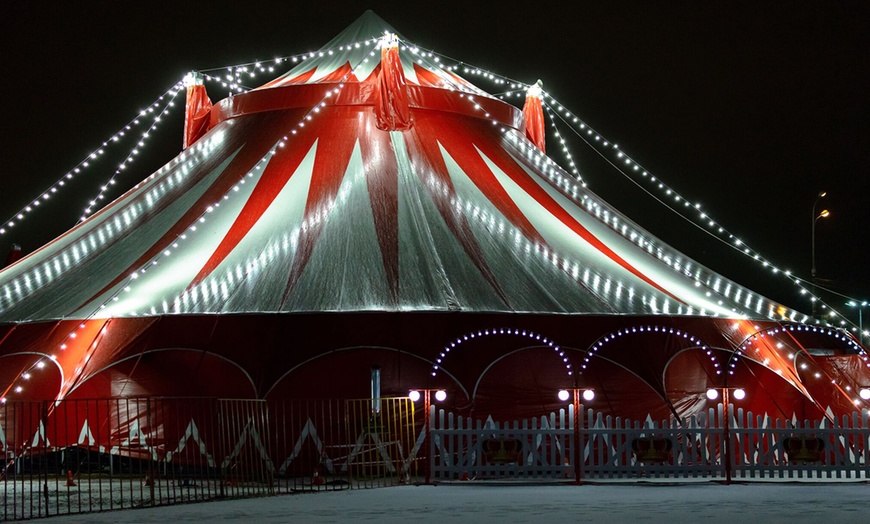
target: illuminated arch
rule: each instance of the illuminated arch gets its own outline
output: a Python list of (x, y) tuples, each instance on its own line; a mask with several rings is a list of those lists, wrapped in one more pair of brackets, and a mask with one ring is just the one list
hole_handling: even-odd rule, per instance
[(22, 393), (24, 386), (16, 380), (20, 379), (29, 380), (28, 375), (38, 372), (48, 364), (52, 364), (58, 369), (61, 385), (65, 379), (64, 370), (54, 355), (42, 352), (34, 351), (21, 351), (0, 356), (0, 359), (18, 356), (28, 355), (32, 355), (40, 357), (33, 365), (23, 370), (19, 373), (17, 378), (7, 385), (4, 389), (0, 390), (0, 404), (4, 404), (9, 400), (8, 396), (9, 392)]
[[(728, 371), (729, 375), (733, 375), (737, 357), (753, 358), (745, 354), (760, 339), (770, 336), (772, 337), (784, 332), (810, 332), (832, 337), (844, 342), (858, 353), (864, 362), (866, 367), (870, 369), (870, 357), (863, 347), (859, 344), (849, 335), (839, 330), (825, 327), (802, 325), (782, 325), (758, 331), (746, 337), (743, 342), (736, 349), (733, 356), (728, 361)], [(802, 350), (802, 345), (798, 343)], [(766, 365), (766, 362), (761, 362)]]
[(536, 332), (529, 330), (523, 330), (515, 328), (496, 328), (473, 331), (459, 337), (444, 347), (432, 368), (431, 376), (436, 377), (443, 362), (449, 354), (451, 350), (459, 348), (464, 342), (478, 338), (506, 335), (523, 337), (538, 341), (543, 345), (551, 348), (558, 354), (566, 368), (567, 375), (573, 377), (574, 373), (570, 360), (563, 349), (552, 340)]
[(713, 350), (699, 338), (684, 330), (674, 328), (669, 326), (655, 325), (641, 325), (617, 330), (600, 337), (587, 348), (585, 356), (578, 372), (578, 376), (582, 375), (591, 363), (591, 359), (597, 354), (599, 350), (605, 347), (611, 342), (625, 336), (634, 335), (640, 333), (659, 333), (683, 338), (694, 344), (684, 349), (697, 348), (704, 350), (716, 369), (717, 376), (722, 373), (722, 369), (716, 356)]

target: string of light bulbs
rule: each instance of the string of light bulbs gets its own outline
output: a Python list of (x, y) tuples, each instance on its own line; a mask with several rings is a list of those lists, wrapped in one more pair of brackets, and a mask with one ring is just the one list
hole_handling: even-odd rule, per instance
[[(565, 154), (569, 172), (578, 176), (573, 158), (555, 124), (556, 120), (560, 120), (571, 128), (575, 134), (615, 168), (649, 195), (669, 209), (701, 230), (762, 265), (774, 274), (787, 276), (799, 289), (801, 294), (808, 295), (812, 302), (818, 302), (822, 308), (830, 311), (829, 316), (839, 317), (841, 326), (850, 325), (853, 332), (859, 331), (857, 327), (842, 314), (820, 297), (812, 293), (805, 284), (811, 284), (807, 280), (793, 275), (791, 271), (781, 269), (758, 251), (750, 247), (702, 210), (699, 203), (693, 204), (672, 188), (653, 175), (640, 164), (619, 148), (618, 144), (606, 139), (560, 103), (552, 96), (545, 92), (542, 97), (546, 109), (551, 118), (551, 129)], [(502, 94), (509, 98), (515, 95), (525, 96), (525, 91), (529, 86), (478, 67), (463, 67), (463, 72), (494, 81), (498, 86), (512, 81), (511, 90)], [(630, 167), (632, 171), (637, 171), (664, 194), (662, 198), (657, 197), (634, 178), (620, 164)], [(665, 199), (670, 197), (676, 202), (697, 212), (697, 219), (680, 211), (677, 207), (669, 204)], [(615, 152), (615, 160), (611, 160), (596, 144)], [(821, 321), (831, 325), (827, 319), (814, 319), (817, 323)], [(727, 235), (728, 242), (716, 234)], [(811, 318), (806, 317), (803, 323)], [(841, 295), (845, 298), (857, 299)]]
[[(623, 150), (615, 143), (606, 139), (578, 117), (572, 113), (549, 94), (545, 94), (545, 103), (552, 122), (559, 120), (568, 126), (585, 143), (624, 176), (665, 207), (713, 238), (757, 262), (777, 276), (784, 276), (799, 288), (801, 295), (809, 295), (810, 301), (820, 303), (823, 308), (831, 311), (831, 316), (840, 318), (841, 325), (851, 324), (845, 316), (808, 289), (805, 284), (811, 284), (808, 280), (795, 276), (791, 271), (781, 269), (758, 251), (745, 243), (742, 239), (732, 233), (705, 212), (700, 203), (693, 204), (673, 188), (657, 178)], [(633, 173), (646, 180), (662, 193), (661, 197), (655, 196)], [(669, 200), (697, 213), (696, 218), (681, 211), (676, 205), (672, 205)], [(830, 322), (825, 319), (814, 319), (817, 323), (821, 321)], [(853, 331), (857, 330), (856, 326), (852, 325)], [(605, 154), (605, 149), (610, 155)]]
[(0, 236), (6, 235), (11, 230), (33, 214), (40, 206), (64, 188), (69, 181), (84, 173), (95, 164), (95, 162), (105, 155), (108, 147), (121, 142), (134, 128), (142, 123), (141, 115), (160, 107), (160, 103), (168, 96), (172, 97), (176, 95), (180, 84), (176, 83), (160, 96), (145, 109), (141, 111), (131, 120), (102, 143), (71, 169), (44, 190), (35, 198), (1, 223), (0, 230)]
[[(88, 201), (88, 205), (85, 209), (79, 220), (80, 223), (89, 217), (93, 209), (105, 198), (105, 195), (111, 186), (116, 184), (116, 179), (120, 174), (124, 170), (134, 161), (134, 157), (141, 152), (140, 148), (144, 147), (148, 139), (157, 128), (162, 118), (166, 116), (174, 105), (174, 100), (182, 90), (182, 81), (174, 85), (174, 90), (168, 91), (171, 95), (168, 101), (153, 119), (147, 130), (143, 132), (139, 141), (135, 144), (133, 148), (119, 165), (107, 181), (101, 186), (97, 195)], [(140, 112), (140, 118), (154, 112), (155, 108), (152, 106)]]

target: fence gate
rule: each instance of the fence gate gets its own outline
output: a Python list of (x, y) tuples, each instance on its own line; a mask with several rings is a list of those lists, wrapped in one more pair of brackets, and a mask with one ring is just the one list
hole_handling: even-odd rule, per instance
[(219, 457), (224, 457), (220, 466), (221, 477), (225, 480), (222, 484), (222, 495), (237, 496), (264, 494), (271, 494), (275, 470), (268, 447), (269, 429), (269, 415), (267, 402), (263, 400), (232, 400), (218, 399), (219, 436)]
[(381, 486), (409, 482), (411, 477), (418, 474), (415, 458), (415, 427), (413, 403), (406, 397), (391, 398), (352, 400), (346, 401), (346, 437), (340, 460), (343, 469), (356, 485), (365, 486), (377, 485)]

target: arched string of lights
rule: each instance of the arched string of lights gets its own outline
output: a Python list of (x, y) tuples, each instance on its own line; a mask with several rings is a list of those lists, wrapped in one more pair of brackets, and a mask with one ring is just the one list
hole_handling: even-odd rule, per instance
[(477, 339), (493, 336), (499, 336), (503, 335), (524, 337), (541, 343), (540, 345), (549, 347), (555, 352), (562, 361), (565, 367), (568, 376), (573, 376), (574, 372), (571, 363), (564, 350), (552, 340), (534, 331), (515, 328), (495, 328), (474, 331), (458, 337), (443, 348), (432, 367), (431, 376), (436, 377), (442, 365), (452, 350), (457, 350), (465, 343)]
[[(781, 333), (794, 332), (815, 333), (834, 338), (844, 343), (861, 358), (866, 368), (870, 368), (870, 354), (850, 336), (835, 328), (816, 326), (786, 324), (760, 331), (749, 336), (738, 346), (729, 361), (727, 367), (729, 375), (734, 375), (737, 359), (741, 357), (756, 359), (747, 353), (753, 349), (757, 353), (761, 353), (760, 342), (765, 339), (774, 338)], [(789, 351), (785, 358), (792, 362), (797, 356), (797, 352)], [(844, 386), (844, 394), (851, 394), (853, 387), (848, 384)], [(775, 342), (776, 350), (784, 350), (784, 345), (780, 342)], [(861, 401), (857, 398), (851, 399), (855, 405), (860, 405)], [(761, 364), (768, 366), (769, 362), (766, 358)], [(870, 395), (866, 398), (860, 397), (865, 401), (870, 400)], [(831, 379), (833, 384), (837, 384), (836, 379)], [(781, 370), (773, 369), (776, 373), (781, 373)], [(806, 369), (806, 364), (802, 364), (802, 369)], [(816, 378), (821, 378), (820, 374), (816, 374)]]
[(641, 325), (628, 328), (623, 328), (607, 334), (601, 337), (591, 344), (578, 371), (578, 376), (582, 376), (583, 373), (591, 363), (592, 358), (603, 348), (609, 344), (625, 336), (629, 336), (641, 333), (657, 333), (670, 335), (687, 340), (691, 345), (691, 347), (697, 347), (705, 352), (709, 358), (718, 375), (722, 375), (722, 368), (713, 350), (699, 338), (685, 331), (668, 326), (660, 325)]

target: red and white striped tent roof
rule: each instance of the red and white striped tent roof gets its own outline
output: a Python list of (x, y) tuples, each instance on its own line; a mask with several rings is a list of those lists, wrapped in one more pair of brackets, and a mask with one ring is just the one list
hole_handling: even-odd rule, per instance
[(373, 108), (378, 88), (381, 36), (394, 30), (370, 11), (307, 60), (261, 88), (220, 101), (211, 113), (210, 131), (191, 147), (94, 216), (0, 274), (0, 322), (187, 314), (341, 311), (451, 311), (692, 315), (766, 319), (794, 318), (798, 314), (711, 271), (655, 238), (581, 185), (524, 138), (522, 111), (481, 91), (446, 68), (427, 52), (405, 45), (399, 53), (412, 119), (408, 131), (379, 130)]

